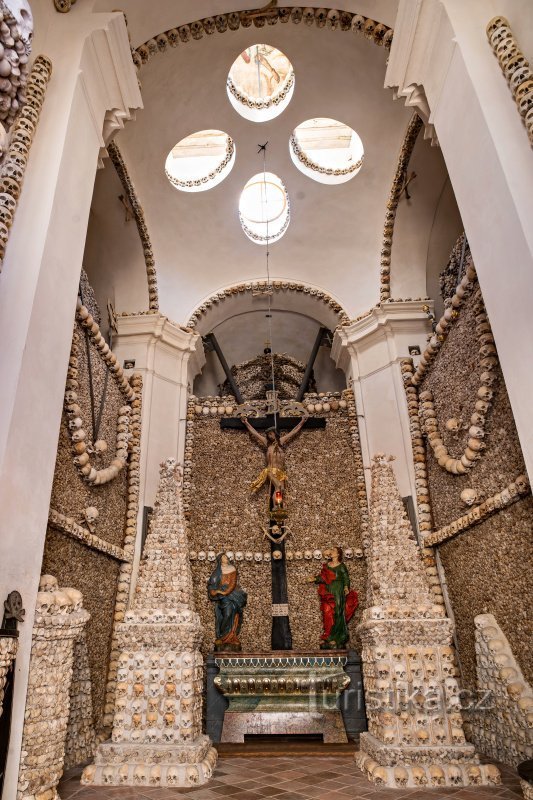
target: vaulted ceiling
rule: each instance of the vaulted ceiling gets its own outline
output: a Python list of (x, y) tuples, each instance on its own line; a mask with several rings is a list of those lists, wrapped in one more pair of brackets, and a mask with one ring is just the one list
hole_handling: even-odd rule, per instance
[[(279, 23), (206, 36), (155, 55), (140, 71), (144, 107), (116, 138), (141, 203), (151, 237), (157, 269), (161, 312), (183, 325), (197, 306), (221, 288), (266, 277), (265, 249), (245, 237), (238, 218), (239, 196), (247, 180), (264, 167), (257, 145), (267, 142), (267, 169), (283, 178), (291, 203), (291, 222), (283, 238), (269, 247), (271, 277), (311, 284), (331, 294), (353, 318), (378, 302), (380, 258), (386, 204), (402, 143), (412, 111), (383, 87), (388, 51), (354, 32)], [(125, 221), (125, 210), (117, 197), (124, 192), (109, 162), (97, 177), (86, 251), (85, 264), (101, 302), (110, 298), (119, 311), (136, 311), (147, 307), (145, 264), (134, 223)], [(412, 200), (398, 211), (405, 223), (393, 256), (403, 267), (392, 280), (393, 297), (422, 296), (426, 293), (426, 264), (432, 230), (446, 196), (447, 173), (439, 151), (419, 136), (413, 158), (421, 169), (411, 187)], [(295, 69), (295, 91), (289, 107), (276, 119), (260, 124), (242, 119), (227, 100), (226, 81), (229, 68), (239, 53), (258, 41), (276, 46), (288, 56)], [(345, 184), (328, 186), (315, 182), (296, 169), (289, 154), (289, 135), (299, 123), (315, 117), (333, 118), (353, 128), (361, 137), (365, 152), (362, 170)], [(194, 194), (180, 192), (169, 183), (164, 168), (166, 157), (175, 144), (190, 133), (211, 128), (227, 132), (236, 144), (236, 162), (228, 178), (210, 190)], [(134, 47), (163, 30), (212, 14), (248, 7), (242, 2), (221, 9), (222, 2), (162, 0), (147, 7), (145, 0), (127, 0), (122, 3)], [(346, 2), (337, 5), (393, 25), (398, 0)], [(453, 196), (441, 218), (440, 244), (432, 258), (438, 262), (456, 237), (458, 223)], [(95, 10), (111, 9), (111, 0), (95, 0)], [(290, 331), (283, 343), (289, 349)]]

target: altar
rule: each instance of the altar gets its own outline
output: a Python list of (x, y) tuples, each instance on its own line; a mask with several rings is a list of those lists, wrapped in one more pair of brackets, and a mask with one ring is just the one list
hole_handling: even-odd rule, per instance
[(214, 742), (241, 743), (249, 736), (304, 735), (320, 735), (324, 743), (346, 743), (350, 739), (357, 739), (360, 732), (366, 730), (360, 658), (353, 650), (303, 652), (293, 651), (275, 651), (264, 653), (213, 653), (207, 659), (207, 704), (206, 715), (207, 733)]

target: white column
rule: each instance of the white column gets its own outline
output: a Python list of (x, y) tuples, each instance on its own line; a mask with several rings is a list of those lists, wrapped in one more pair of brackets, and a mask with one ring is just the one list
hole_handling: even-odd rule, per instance
[(183, 463), (188, 394), (195, 376), (203, 367), (205, 360), (201, 336), (197, 333), (187, 331), (160, 313), (117, 317), (117, 333), (113, 343), (113, 349), (122, 366), (126, 360), (135, 360), (134, 370), (143, 375), (140, 505), (153, 506), (159, 480), (160, 464), (169, 457)]
[(372, 458), (378, 451), (396, 456), (395, 473), (402, 496), (415, 495), (414, 473), (408, 413), (400, 367), (400, 360), (409, 356), (409, 346), (419, 346), (422, 352), (426, 346), (428, 333), (431, 329), (427, 314), (421, 307), (427, 304), (418, 300), (399, 303), (393, 302), (374, 308), (370, 314), (336, 330), (333, 342), (332, 355), (337, 367), (343, 369), (353, 384), (360, 430), (364, 465), (367, 469), (367, 488), (369, 489), (369, 470)]
[(497, 13), (507, 16), (523, 51), (529, 53), (533, 45), (530, 3), (512, 0), (400, 0), (385, 84), (392, 88), (429, 121), (429, 133), (437, 135), (446, 163), (467, 235), (493, 331), (527, 468), (533, 480), (533, 428), (530, 421), (533, 386), (533, 319), (531, 312), (533, 301), (533, 156), (526, 131), (509, 88), (486, 36), (486, 25)]
[(100, 151), (104, 144), (103, 134), (131, 116), (131, 109), (141, 105), (135, 71), (132, 65), (126, 28), (122, 14), (80, 14), (75, 21), (62, 22), (67, 15), (57, 14), (52, 3), (39, 3), (35, 10), (36, 30), (35, 53), (44, 52), (51, 60), (54, 68), (29, 158), (23, 189), (9, 240), (0, 281), (0, 384), (2, 391), (0, 431), (0, 601), (14, 588), (21, 592), (27, 616), (20, 630), (10, 744), (3, 796), (5, 800), (13, 800), (16, 790), (34, 612), (42, 558), (77, 291), (95, 174)]

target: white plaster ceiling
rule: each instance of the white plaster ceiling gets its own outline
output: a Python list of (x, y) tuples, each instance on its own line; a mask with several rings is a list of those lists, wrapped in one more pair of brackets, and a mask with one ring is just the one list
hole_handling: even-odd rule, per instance
[[(291, 221), (284, 238), (270, 246), (270, 277), (304, 283), (327, 292), (354, 318), (378, 301), (380, 256), (385, 209), (399, 154), (411, 112), (383, 86), (388, 51), (358, 34), (287, 23), (215, 34), (156, 55), (140, 71), (144, 107), (116, 138), (144, 210), (156, 261), (161, 312), (184, 325), (197, 306), (220, 289), (240, 283), (266, 278), (265, 249), (247, 239), (238, 220), (239, 195), (248, 179), (263, 167), (256, 146), (267, 141), (267, 168), (283, 178), (291, 201)], [(419, 137), (411, 163), (418, 176), (410, 188), (412, 199), (399, 207), (393, 248), (392, 297), (425, 296), (428, 254), (432, 240), (440, 243), (432, 249), (433, 273), (443, 266), (460, 227), (452, 191), (441, 202), (447, 175), (441, 153)], [(110, 298), (118, 312), (147, 309), (146, 268), (134, 222), (125, 222), (124, 209), (117, 198), (123, 192), (110, 162), (97, 176), (84, 262), (102, 308)], [(230, 65), (244, 48), (259, 41), (271, 44), (286, 53), (295, 68), (296, 86), (292, 102), (279, 118), (259, 124), (245, 120), (229, 105), (225, 85)], [(293, 129), (303, 121), (316, 117), (332, 117), (352, 127), (362, 139), (366, 157), (359, 175), (342, 185), (322, 185), (300, 173), (290, 159), (288, 140)], [(213, 128), (227, 132), (237, 144), (236, 163), (228, 177), (214, 189), (196, 194), (183, 193), (171, 186), (164, 173), (165, 157), (176, 143), (193, 132)], [(265, 301), (243, 297), (213, 306), (198, 330), (218, 329), (230, 365), (260, 353), (267, 334), (262, 312)], [(206, 0), (162, 0), (147, 7), (145, 0), (125, 0), (121, 7), (125, 11), (134, 47), (163, 30), (215, 13), (251, 7), (243, 2), (226, 5)], [(274, 300), (288, 318), (273, 344), (274, 350), (303, 358), (312, 345), (312, 329), (320, 321), (333, 329), (337, 319), (327, 307), (315, 301), (313, 308), (302, 307), (302, 294), (290, 293)], [(398, 0), (347, 1), (335, 7), (361, 13), (393, 26)], [(94, 0), (94, 10), (110, 10), (112, 0)], [(218, 370), (214, 367), (205, 381), (214, 392)]]
[[(238, 214), (239, 195), (247, 180), (263, 167), (256, 146), (268, 140), (267, 169), (282, 177), (291, 201), (291, 221), (285, 236), (269, 248), (271, 276), (307, 283), (329, 292), (354, 316), (372, 306), (378, 298), (379, 258), (385, 207), (402, 140), (412, 112), (383, 88), (387, 51), (356, 33), (279, 23), (275, 26), (242, 29), (193, 41), (155, 56), (140, 72), (144, 107), (116, 138), (142, 204), (153, 245), (157, 269), (161, 310), (175, 321), (184, 322), (198, 304), (220, 288), (265, 276), (265, 249), (248, 240), (241, 230)], [(295, 66), (296, 84), (293, 100), (283, 114), (270, 122), (258, 124), (241, 118), (230, 105), (225, 88), (227, 73), (238, 52), (260, 40), (280, 48)], [(363, 167), (355, 178), (342, 185), (327, 186), (311, 180), (296, 169), (291, 160), (288, 143), (291, 132), (300, 122), (320, 115), (346, 123), (360, 135), (366, 152)], [(236, 144), (236, 162), (229, 176), (212, 190), (196, 194), (182, 193), (169, 184), (164, 172), (165, 157), (176, 143), (191, 132), (213, 128), (228, 132)], [(146, 294), (141, 275), (130, 275), (115, 286), (115, 300), (119, 310), (142, 309)]]

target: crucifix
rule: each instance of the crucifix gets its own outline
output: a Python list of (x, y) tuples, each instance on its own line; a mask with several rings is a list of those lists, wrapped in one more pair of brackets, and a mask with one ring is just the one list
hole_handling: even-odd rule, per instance
[[(265, 400), (262, 405), (263, 415), (259, 415), (257, 403), (245, 403), (216, 338), (213, 332), (203, 337), (205, 345), (216, 352), (238, 404), (238, 417), (220, 419), (222, 430), (247, 430), (252, 437), (265, 451), (266, 466), (250, 487), (252, 492), (259, 491), (266, 482), (269, 499), (269, 528), (263, 530), (270, 544), (271, 552), (272, 612), (271, 646), (273, 650), (292, 650), (292, 638), (289, 619), (285, 548), (285, 540), (289, 532), (286, 523), (288, 513), (285, 493), (287, 478), (285, 467), (284, 447), (299, 434), (302, 429), (325, 429), (326, 423), (325, 418), (309, 417), (301, 401), (311, 378), (313, 365), (320, 346), (324, 339), (326, 328), (320, 327), (296, 399), (281, 406), (273, 383), (265, 384)], [(269, 343), (264, 355), (271, 354)]]
[[(265, 466), (250, 488), (252, 492), (257, 492), (266, 484), (269, 500), (269, 527), (262, 529), (270, 543), (271, 556), (272, 606), (272, 621), (271, 646), (273, 650), (292, 650), (292, 639), (288, 609), (288, 597), (285, 552), (285, 540), (289, 532), (286, 523), (288, 512), (285, 492), (287, 480), (284, 447), (299, 434), (303, 427), (315, 429), (325, 428), (326, 421), (322, 418), (309, 418), (301, 403), (288, 403), (283, 408), (283, 413), (297, 412), (301, 416), (279, 416), (279, 403), (276, 392), (272, 384), (266, 384), (267, 399), (264, 404), (265, 416), (247, 417), (247, 413), (258, 413), (257, 405), (252, 406), (245, 403), (239, 407), (242, 416), (235, 418), (221, 418), (221, 429), (247, 430), (251, 436), (265, 451)], [(288, 431), (284, 435), (280, 431)]]

